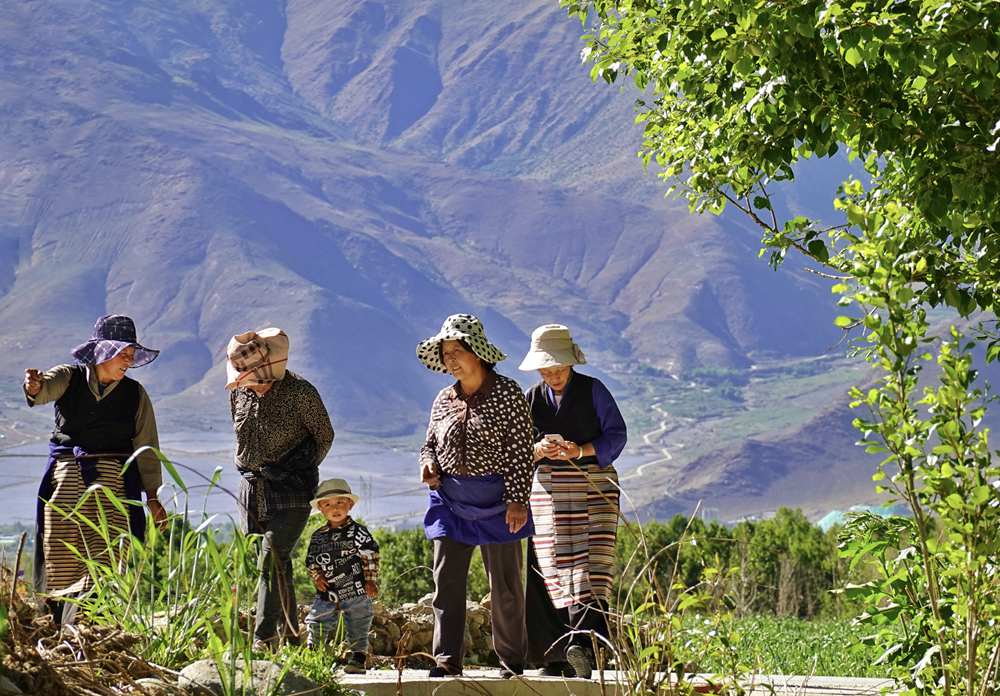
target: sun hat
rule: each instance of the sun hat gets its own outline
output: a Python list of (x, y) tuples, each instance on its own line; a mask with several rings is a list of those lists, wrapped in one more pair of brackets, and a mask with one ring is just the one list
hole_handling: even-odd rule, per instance
[(442, 360), (439, 347), (444, 340), (464, 340), (479, 358), (486, 362), (494, 364), (508, 358), (503, 352), (487, 340), (482, 324), (478, 318), (470, 314), (455, 314), (448, 317), (443, 323), (440, 331), (434, 336), (418, 343), (416, 350), (417, 356), (427, 368), (439, 372), (448, 372)]
[(144, 347), (137, 342), (135, 324), (129, 316), (111, 314), (98, 318), (94, 325), (92, 337), (86, 342), (74, 348), (71, 353), (80, 363), (88, 365), (100, 364), (112, 359), (128, 347), (135, 348), (135, 354), (131, 367), (138, 367), (148, 364), (156, 358), (160, 351)]
[(322, 481), (318, 486), (315, 495), (310, 504), (314, 511), (319, 511), (318, 502), (324, 499), (334, 497), (345, 497), (350, 498), (354, 503), (360, 498), (351, 492), (351, 488), (347, 481), (341, 478), (334, 478)]
[(287, 335), (280, 329), (272, 327), (235, 335), (231, 338), (227, 347), (227, 389), (232, 390), (238, 387), (258, 385), (275, 382), (284, 379), (288, 357), (289, 340)]
[(586, 363), (585, 355), (577, 344), (573, 342), (569, 328), (560, 324), (548, 324), (537, 327), (532, 333), (530, 348), (519, 366), (521, 371), (530, 371), (552, 367), (567, 366)]

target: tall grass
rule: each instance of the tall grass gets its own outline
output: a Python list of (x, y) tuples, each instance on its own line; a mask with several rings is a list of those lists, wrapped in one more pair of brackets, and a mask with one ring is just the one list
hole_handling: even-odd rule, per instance
[[(252, 618), (249, 612), (257, 596), (259, 535), (243, 534), (233, 519), (201, 515), (194, 521), (189, 506), (189, 489), (173, 464), (160, 451), (156, 452), (178, 491), (169, 502), (174, 511), (163, 529), (148, 524), (145, 541), (140, 543), (128, 533), (111, 527), (109, 506), (126, 516), (127, 506), (139, 503), (125, 500), (103, 486), (93, 485), (84, 495), (96, 498), (96, 520), (80, 513), (80, 504), (69, 510), (53, 507), (57, 512), (92, 530), (100, 539), (100, 550), (70, 548), (85, 564), (92, 582), (90, 590), (77, 600), (78, 615), (98, 624), (113, 625), (140, 638), (139, 650), (149, 663), (174, 671), (199, 658), (213, 659), (222, 677), (225, 696), (268, 694), (276, 690), (290, 667), (304, 669), (311, 678), (328, 682), (323, 694), (344, 693), (331, 681), (329, 666), (298, 648), (286, 647), (272, 659), (283, 664), (276, 683), (266, 690), (251, 684), (252, 646)], [(221, 467), (208, 480), (205, 496), (219, 487)]]

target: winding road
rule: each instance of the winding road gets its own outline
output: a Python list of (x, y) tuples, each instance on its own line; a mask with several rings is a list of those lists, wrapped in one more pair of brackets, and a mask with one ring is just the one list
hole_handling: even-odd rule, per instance
[(669, 413), (663, 409), (661, 402), (656, 402), (651, 405), (661, 419), (657, 428), (642, 435), (644, 444), (654, 449), (658, 449), (662, 456), (654, 460), (641, 464), (633, 471), (624, 477), (625, 480), (640, 477), (644, 474), (644, 470), (648, 467), (655, 466), (672, 460), (673, 456), (667, 448), (662, 446), (658, 441), (661, 436), (668, 431), (668, 425)]

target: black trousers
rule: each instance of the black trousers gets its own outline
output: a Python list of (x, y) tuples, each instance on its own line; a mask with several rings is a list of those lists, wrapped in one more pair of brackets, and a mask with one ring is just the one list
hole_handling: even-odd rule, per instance
[[(528, 663), (537, 666), (566, 661), (565, 650), (571, 645), (579, 645), (590, 648), (593, 643), (589, 631), (608, 639), (607, 612), (609, 607), (604, 600), (593, 600), (558, 609), (554, 606), (545, 587), (531, 540), (529, 540), (525, 606), (528, 637)], [(568, 634), (572, 630), (585, 631), (589, 633)]]
[[(435, 589), (432, 603), (435, 619), (433, 638), (433, 651), (436, 662), (454, 672), (460, 671), (463, 666), (466, 600), (468, 572), (474, 547), (448, 538), (434, 539), (434, 573)], [(524, 666), (526, 637), (525, 632), (524, 595), (522, 581), (522, 541), (479, 545), (490, 586), (492, 631), (494, 649), (502, 664), (513, 666)]]
[(263, 538), (258, 567), (259, 575), (254, 639), (271, 640), (277, 637), (279, 621), (283, 636), (291, 642), (297, 643), (299, 638), (298, 616), (291, 559), (292, 550), (305, 528), (310, 512), (309, 508), (302, 509), (277, 510), (269, 520), (263, 522), (247, 520), (248, 532), (262, 534)]

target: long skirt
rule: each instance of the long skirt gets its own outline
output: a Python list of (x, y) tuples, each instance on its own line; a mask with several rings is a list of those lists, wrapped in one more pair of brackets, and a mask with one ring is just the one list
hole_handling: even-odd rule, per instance
[(580, 463), (570, 462), (544, 463), (537, 468), (529, 501), (536, 529), (532, 542), (538, 567), (553, 606), (558, 609), (597, 600), (606, 602), (610, 598), (619, 507), (618, 475), (613, 466), (601, 467), (593, 460)]
[[(83, 558), (118, 561), (130, 540), (128, 516), (121, 513), (100, 489), (87, 493), (89, 485), (101, 484), (122, 499), (126, 498), (125, 483), (121, 473), (122, 461), (111, 459), (98, 459), (93, 462), (97, 477), (89, 484), (85, 483), (79, 462), (71, 457), (59, 457), (51, 464), (51, 493), (47, 503), (40, 507), (42, 525), (40, 537), (44, 569), (36, 569), (36, 577), (42, 577), (42, 584), (37, 589), (55, 596), (72, 596), (86, 591), (91, 586), (91, 578)], [(109, 548), (101, 534), (83, 521), (80, 517), (85, 517), (100, 527), (104, 517), (113, 548)], [(38, 570), (44, 570), (44, 575), (39, 576)]]

